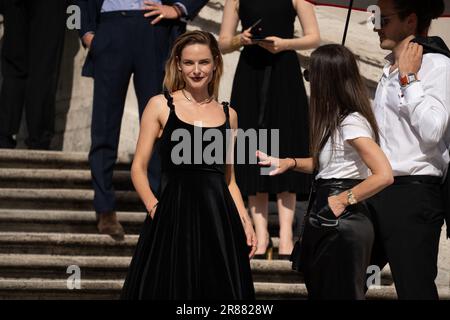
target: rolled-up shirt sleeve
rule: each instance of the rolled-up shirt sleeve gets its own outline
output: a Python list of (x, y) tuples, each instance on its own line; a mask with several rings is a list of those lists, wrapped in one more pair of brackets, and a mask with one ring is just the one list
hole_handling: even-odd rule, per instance
[(415, 82), (405, 88), (401, 88), (400, 99), (400, 112), (408, 117), (411, 124), (415, 131), (422, 139), (425, 144), (436, 144), (440, 142), (444, 135), (448, 126), (450, 111), (450, 69), (449, 65), (441, 65), (430, 71), (421, 81)]
[(188, 11), (186, 7), (183, 3), (179, 2), (175, 2), (174, 5), (176, 5), (182, 10), (183, 16), (188, 16)]

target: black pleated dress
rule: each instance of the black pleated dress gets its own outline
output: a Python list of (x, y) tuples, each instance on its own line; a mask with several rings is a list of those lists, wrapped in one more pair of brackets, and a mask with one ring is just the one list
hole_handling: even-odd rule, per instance
[[(194, 130), (199, 130), (203, 133), (209, 128), (200, 128), (184, 122), (177, 117), (171, 96), (165, 93), (171, 111), (160, 142), (160, 153), (162, 161), (162, 181), (159, 202), (153, 220), (149, 217), (145, 220), (121, 295), (121, 299), (184, 300), (217, 300), (254, 299), (254, 290), (248, 254), (250, 249), (247, 245), (244, 230), (236, 207), (228, 188), (225, 178), (225, 164), (194, 164), (190, 163), (174, 164), (171, 156), (173, 148), (180, 142), (171, 140), (173, 132), (178, 129), (182, 132), (187, 132), (194, 138)], [(225, 133), (229, 126), (228, 107), (225, 103), (224, 108), (227, 121), (221, 126), (213, 129), (222, 132), (224, 149), (226, 144)], [(193, 142), (191, 153), (193, 162), (194, 148)], [(203, 150), (209, 143), (202, 143)]]
[[(279, 153), (281, 158), (288, 157), (309, 157), (308, 100), (304, 85), (298, 57), (295, 51), (285, 51), (277, 54), (273, 54), (261, 47), (256, 45), (244, 47), (239, 60), (232, 89), (231, 104), (238, 114), (239, 122), (239, 127), (245, 130), (252, 129), (279, 129), (280, 137)], [(294, 38), (294, 23), (297, 15), (291, 0), (262, 1), (258, 0), (239, 0), (239, 15), (244, 31), (262, 18), (260, 37), (277, 36), (281, 38)], [(290, 192), (300, 194), (308, 194), (311, 180), (308, 175), (292, 172), (274, 177), (262, 176), (258, 165), (249, 165), (237, 164), (236, 169), (236, 178), (242, 194), (247, 196), (259, 193), (266, 193), (275, 194), (283, 192)]]

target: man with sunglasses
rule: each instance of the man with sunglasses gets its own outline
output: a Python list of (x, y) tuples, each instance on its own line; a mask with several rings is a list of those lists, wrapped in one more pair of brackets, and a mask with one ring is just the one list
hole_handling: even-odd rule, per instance
[(382, 268), (389, 262), (399, 299), (439, 299), (438, 292), (434, 281), (437, 276), (437, 264), (440, 234), (444, 219), (443, 197), (441, 191), (441, 184), (445, 177), (450, 159), (447, 147), (450, 141), (450, 133), (448, 129), (450, 110), (450, 59), (444, 55), (434, 53), (424, 54), (424, 47), (412, 40), (418, 37), (426, 37), (432, 20), (440, 16), (444, 10), (443, 0), (430, 1), (416, 0), (380, 0), (381, 20), (374, 30), (379, 34), (381, 48), (392, 51), (377, 89), (374, 105), (374, 110), (380, 129), (380, 145), (390, 160), (395, 178), (395, 183), (370, 200), (369, 205), (372, 211), (376, 234), (372, 263)]

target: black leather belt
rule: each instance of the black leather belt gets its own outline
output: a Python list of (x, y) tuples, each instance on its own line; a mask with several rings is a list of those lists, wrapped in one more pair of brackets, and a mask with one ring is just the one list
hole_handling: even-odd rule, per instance
[(394, 177), (394, 185), (398, 185), (417, 184), (433, 184), (438, 185), (442, 184), (442, 178), (440, 177), (434, 176), (417, 175), (413, 176), (400, 176)]
[(152, 20), (158, 16), (152, 16), (147, 18), (143, 15), (148, 12), (144, 10), (124, 10), (122, 11), (118, 11), (102, 12), (100, 16), (100, 21), (104, 21), (113, 18), (128, 18), (135, 17), (142, 18), (150, 20)]
[(364, 180), (354, 179), (320, 179), (316, 181), (316, 186), (319, 187), (327, 187), (346, 188), (352, 188), (363, 181)]

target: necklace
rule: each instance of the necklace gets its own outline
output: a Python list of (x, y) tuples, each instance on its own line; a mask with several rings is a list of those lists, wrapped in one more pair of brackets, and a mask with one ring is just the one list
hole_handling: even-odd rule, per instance
[(181, 89), (182, 92), (184, 96), (188, 101), (196, 103), (200, 105), (208, 103), (213, 99), (213, 96), (211, 96), (200, 102), (197, 102), (191, 98), (188, 97), (185, 92), (184, 89)]

